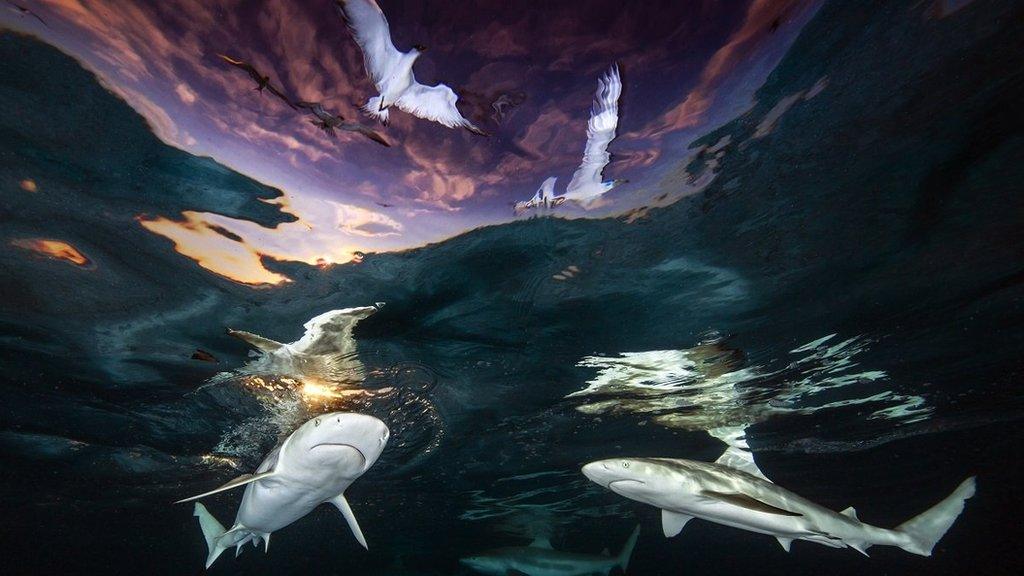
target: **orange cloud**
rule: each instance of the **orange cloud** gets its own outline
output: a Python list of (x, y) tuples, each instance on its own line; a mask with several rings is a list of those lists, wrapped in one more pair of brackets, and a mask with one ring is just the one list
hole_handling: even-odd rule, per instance
[(21, 189), (28, 192), (38, 192), (38, 187), (35, 181), (31, 179), (23, 179), (19, 184)]
[(90, 260), (76, 248), (70, 244), (59, 240), (36, 238), (28, 239), (16, 239), (11, 241), (11, 245), (27, 250), (31, 251), (40, 256), (52, 259), (66, 261), (81, 267), (86, 266), (90, 264)]
[(180, 82), (175, 87), (175, 92), (178, 96), (180, 100), (186, 104), (191, 105), (195, 103), (197, 96), (193, 90), (184, 82)]

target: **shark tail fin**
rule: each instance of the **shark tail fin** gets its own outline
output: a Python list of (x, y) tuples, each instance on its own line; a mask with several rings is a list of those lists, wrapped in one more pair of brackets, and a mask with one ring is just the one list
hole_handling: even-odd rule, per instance
[(221, 542), (221, 538), (226, 532), (224, 528), (209, 512), (203, 504), (196, 502), (193, 515), (199, 518), (199, 523), (208, 547), (209, 552), (205, 567), (209, 568), (221, 553), (230, 546), (226, 546)]
[(970, 477), (961, 483), (953, 493), (931, 508), (897, 527), (897, 531), (902, 533), (908, 537), (906, 543), (900, 547), (908, 552), (924, 556), (930, 556), (934, 547), (949, 529), (964, 509), (964, 502), (975, 494), (975, 477)]
[(640, 525), (638, 524), (624, 545), (618, 556), (618, 565), (624, 573), (628, 566), (632, 554), (638, 539), (640, 529)]

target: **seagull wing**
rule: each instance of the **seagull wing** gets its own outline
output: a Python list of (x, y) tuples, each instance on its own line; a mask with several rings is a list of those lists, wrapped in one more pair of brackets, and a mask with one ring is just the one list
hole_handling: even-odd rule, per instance
[(255, 81), (260, 82), (262, 81), (262, 76), (256, 68), (249, 63), (239, 60), (233, 58), (223, 54), (218, 54), (219, 57), (226, 62), (231, 65), (246, 71)]
[[(345, 130), (358, 133), (386, 147), (390, 147), (392, 145), (378, 133), (375, 131), (361, 124), (355, 123), (346, 123), (341, 127)], [(388, 207), (391, 205), (388, 205), (377, 203), (384, 207)]]
[(348, 26), (363, 54), (365, 70), (379, 91), (382, 83), (389, 75), (403, 55), (393, 44), (387, 20), (375, 0), (335, 0), (338, 11)]
[(615, 137), (618, 120), (618, 100), (621, 94), (622, 86), (617, 65), (613, 65), (598, 81), (598, 87), (588, 125), (586, 145), (582, 162), (567, 187), (567, 196), (573, 197), (573, 193), (585, 188), (601, 184), (603, 170), (610, 160), (610, 155), (607, 151), (608, 146)]
[(414, 82), (403, 94), (396, 103), (399, 109), (418, 117), (429, 120), (435, 121), (447, 127), (452, 128), (462, 127), (474, 133), (487, 136), (484, 132), (462, 116), (456, 105), (458, 98), (452, 89), (443, 83), (430, 87)]
[(14, 3), (9, 1), (8, 4), (15, 7), (24, 14), (29, 15), (36, 19), (45, 26), (49, 27), (45, 20), (35, 12), (28, 8)]
[(537, 193), (537, 200), (542, 202), (551, 201), (554, 199), (554, 187), (558, 177), (549, 177), (543, 182), (541, 187)]
[(276, 96), (293, 109), (297, 109), (295, 104), (293, 104), (289, 98), (280, 90), (272, 84), (268, 83), (266, 89)]

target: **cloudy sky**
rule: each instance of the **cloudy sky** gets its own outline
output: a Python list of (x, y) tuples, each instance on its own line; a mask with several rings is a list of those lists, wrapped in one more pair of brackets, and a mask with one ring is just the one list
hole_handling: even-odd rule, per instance
[[(620, 64), (625, 87), (620, 107), (619, 137), (610, 145), (614, 157), (604, 176), (630, 180), (610, 194), (610, 203), (584, 216), (601, 216), (638, 206), (662, 191), (658, 183), (686, 157), (688, 142), (748, 108), (757, 89), (816, 9), (817, 0), (546, 0), (379, 0), (400, 51), (419, 43), (430, 48), (414, 68), (423, 83), (446, 82), (459, 93), (461, 112), (492, 134), (487, 139), (392, 111), (389, 127), (378, 127), (393, 146), (389, 149), (347, 132), (332, 140), (269, 94), (260, 95), (246, 75), (217, 59), (220, 52), (252, 63), (295, 100), (321, 101), (347, 118), (359, 118), (358, 106), (376, 93), (363, 71), (361, 53), (329, 0), (19, 0), (42, 17), (47, 25), (11, 10), (0, 10), (0, 23), (38, 35), (80, 59), (147, 119), (163, 140), (192, 153), (209, 156), (245, 174), (286, 191), (281, 208), (299, 215), (300, 221), (271, 229), (213, 214), (164, 214), (139, 223), (174, 240), (181, 252), (225, 251), (245, 254), (258, 269), (261, 256), (310, 262), (346, 262), (355, 250), (372, 251), (410, 247), (445, 238), (474, 227), (513, 219), (509, 202), (530, 197), (546, 176), (558, 176), (560, 192), (580, 161), (597, 76), (613, 62)], [(248, 283), (280, 281), (255, 269), (246, 271)], [(500, 99), (520, 103), (501, 117), (491, 105)], [(211, 271), (238, 279), (213, 263)], [(217, 228), (231, 231), (234, 238), (215, 233)]]

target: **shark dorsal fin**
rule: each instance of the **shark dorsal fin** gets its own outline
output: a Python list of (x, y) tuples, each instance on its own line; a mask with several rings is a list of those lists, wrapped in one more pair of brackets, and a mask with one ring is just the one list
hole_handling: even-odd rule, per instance
[(687, 522), (692, 519), (692, 516), (662, 509), (662, 522), (664, 535), (667, 537), (673, 537), (679, 534)]
[(249, 332), (238, 330), (229, 329), (227, 331), (228, 334), (242, 340), (258, 350), (265, 353), (271, 353), (285, 346), (281, 343)]
[(840, 512), (840, 514), (859, 521), (855, 508), (851, 506)]
[(552, 546), (550, 542), (550, 538), (546, 536), (537, 536), (529, 545), (529, 547), (547, 549), (552, 549)]
[(213, 494), (243, 486), (256, 481), (273, 476), (276, 472), (273, 470), (257, 474), (245, 474), (238, 477), (213, 490), (175, 502), (175, 504), (193, 501)]
[(761, 471), (756, 464), (752, 452), (735, 446), (730, 446), (714, 463), (745, 472), (761, 479), (770, 481)]

